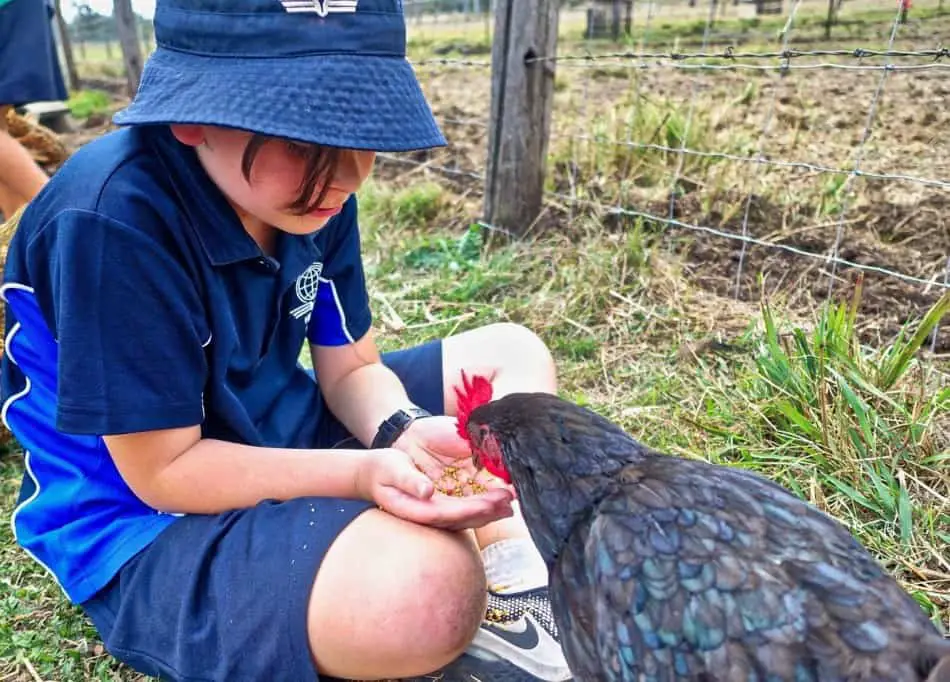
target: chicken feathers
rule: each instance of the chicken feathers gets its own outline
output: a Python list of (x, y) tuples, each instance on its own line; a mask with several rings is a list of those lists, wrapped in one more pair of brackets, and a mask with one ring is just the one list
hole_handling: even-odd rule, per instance
[(920, 608), (878, 564), (841, 524), (768, 479), (750, 472), (667, 455), (648, 449), (597, 413), (547, 394), (513, 394), (473, 409), (465, 423), (475, 451), (492, 453), (512, 477), (528, 527), (550, 570), (551, 599), (566, 656), (576, 680), (612, 682), (950, 682), (950, 646)]

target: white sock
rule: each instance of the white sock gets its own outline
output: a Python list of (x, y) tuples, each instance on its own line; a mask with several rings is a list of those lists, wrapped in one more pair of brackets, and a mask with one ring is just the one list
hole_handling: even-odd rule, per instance
[(548, 581), (548, 570), (531, 539), (515, 538), (496, 542), (484, 548), (481, 552), (489, 588), (498, 593), (521, 592), (546, 586)]

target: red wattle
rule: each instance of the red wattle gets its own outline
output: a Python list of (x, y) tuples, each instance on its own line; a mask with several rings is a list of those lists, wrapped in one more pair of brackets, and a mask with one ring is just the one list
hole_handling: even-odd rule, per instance
[(489, 458), (486, 458), (483, 463), (485, 469), (508, 484), (511, 484), (511, 478), (508, 472), (500, 462)]

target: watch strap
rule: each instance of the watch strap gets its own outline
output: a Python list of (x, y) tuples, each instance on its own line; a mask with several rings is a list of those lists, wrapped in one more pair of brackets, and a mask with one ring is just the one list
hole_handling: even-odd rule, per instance
[(406, 430), (417, 419), (433, 416), (430, 412), (418, 407), (411, 407), (396, 411), (381, 423), (371, 445), (372, 449), (386, 448), (391, 446)]

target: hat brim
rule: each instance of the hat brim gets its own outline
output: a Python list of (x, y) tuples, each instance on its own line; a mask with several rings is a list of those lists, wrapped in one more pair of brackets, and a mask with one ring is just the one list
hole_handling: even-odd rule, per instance
[(410, 151), (447, 145), (409, 62), (403, 57), (342, 54), (270, 59), (211, 58), (157, 48), (146, 63), (140, 85), (132, 104), (112, 117), (117, 125), (154, 124), (204, 124), (236, 128), (266, 135), (343, 148), (388, 152)]

